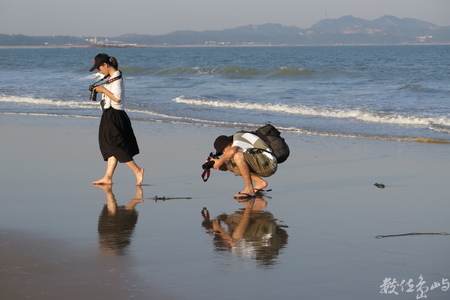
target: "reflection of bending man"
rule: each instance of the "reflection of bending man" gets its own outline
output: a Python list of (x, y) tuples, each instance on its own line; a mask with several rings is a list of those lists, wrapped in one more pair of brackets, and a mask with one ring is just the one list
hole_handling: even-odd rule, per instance
[(248, 201), (241, 202), (245, 207), (230, 215), (223, 214), (211, 221), (204, 222), (203, 226), (207, 228), (209, 232), (214, 234), (214, 240), (215, 250), (219, 252), (228, 251), (235, 255), (246, 258), (252, 258), (256, 260), (260, 266), (265, 267), (273, 265), (282, 248), (287, 244), (288, 235), (284, 229), (277, 224), (271, 213), (262, 210), (268, 203), (262, 198), (259, 197)]
[(98, 228), (100, 247), (106, 253), (110, 253), (118, 255), (122, 255), (126, 253), (126, 249), (130, 243), (130, 240), (137, 222), (138, 216), (138, 212), (134, 209), (138, 203), (143, 202), (143, 192), (140, 186), (136, 186), (136, 194), (127, 205), (122, 206), (118, 206), (114, 194), (113, 194), (111, 185), (100, 185), (96, 186), (102, 189), (106, 196), (106, 202), (99, 217)]

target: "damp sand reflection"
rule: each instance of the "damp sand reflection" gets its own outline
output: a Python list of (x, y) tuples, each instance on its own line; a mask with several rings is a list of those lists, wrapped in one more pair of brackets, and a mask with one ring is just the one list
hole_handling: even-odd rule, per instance
[(231, 255), (246, 259), (251, 259), (256, 261), (258, 267), (265, 268), (271, 268), (277, 263), (278, 257), (282, 252), (282, 249), (286, 247), (288, 242), (288, 234), (286, 230), (287, 226), (278, 224), (278, 220), (268, 211), (266, 210), (267, 202), (263, 197), (258, 197), (247, 201), (238, 203), (245, 206), (230, 214), (221, 214), (211, 220), (210, 213), (206, 207), (202, 210), (203, 221), (202, 225), (212, 237), (215, 252), (225, 255)]
[(138, 220), (138, 213), (136, 209), (137, 204), (144, 202), (143, 197), (143, 191), (140, 186), (136, 187), (136, 191), (134, 195), (126, 205), (118, 205), (116, 198), (112, 190), (112, 185), (98, 185), (97, 187), (102, 189), (106, 198), (106, 202), (102, 209), (99, 217), (98, 226), (99, 242), (102, 253), (110, 255), (123, 255), (127, 253), (127, 249), (130, 245), (132, 236)]

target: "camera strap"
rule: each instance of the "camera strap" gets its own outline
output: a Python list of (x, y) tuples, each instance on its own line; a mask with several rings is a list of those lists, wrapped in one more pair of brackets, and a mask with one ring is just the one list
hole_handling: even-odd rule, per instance
[(209, 179), (210, 175), (210, 170), (208, 169), (209, 170), (204, 170), (204, 171), (201, 176), (204, 182), (205, 182)]
[(93, 84), (91, 85), (94, 86), (95, 86), (100, 82), (108, 78), (110, 76), (108, 75), (104, 76), (104, 77)]
[(105, 84), (109, 84), (122, 78), (122, 73), (119, 69), (120, 75), (117, 76), (113, 78), (108, 80), (108, 81), (105, 82)]

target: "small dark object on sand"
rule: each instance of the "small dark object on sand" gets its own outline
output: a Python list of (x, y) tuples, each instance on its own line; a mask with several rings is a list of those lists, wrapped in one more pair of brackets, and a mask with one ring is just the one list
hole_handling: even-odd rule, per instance
[(156, 196), (152, 198), (152, 199), (156, 201), (160, 200), (164, 201), (167, 200), (182, 199), (192, 199), (192, 197), (164, 197), (166, 196), (161, 197)]

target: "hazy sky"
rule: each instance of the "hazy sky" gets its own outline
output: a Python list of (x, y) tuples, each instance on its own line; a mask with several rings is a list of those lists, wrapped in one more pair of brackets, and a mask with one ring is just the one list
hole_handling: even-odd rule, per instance
[(110, 0), (106, 1), (78, 0), (0, 0), (0, 33), (5, 34), (44, 35), (101, 36), (112, 37), (127, 33), (134, 33), (158, 35), (178, 30), (218, 30), (253, 24), (278, 23), (283, 25), (304, 28), (310, 27), (326, 16), (330, 19), (336, 19), (348, 15), (368, 20), (373, 20), (385, 15), (391, 15), (401, 18), (414, 18), (433, 23), (439, 26), (450, 26), (450, 0), (220, 0)]

